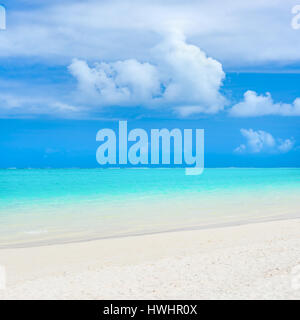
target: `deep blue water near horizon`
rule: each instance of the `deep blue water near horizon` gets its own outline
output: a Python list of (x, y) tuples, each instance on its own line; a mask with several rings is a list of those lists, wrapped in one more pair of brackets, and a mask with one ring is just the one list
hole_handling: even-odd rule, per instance
[(128, 169), (0, 169), (0, 246), (66, 241), (165, 231), (177, 229), (254, 220), (275, 218), (279, 216), (293, 217), (299, 213), (300, 175), (300, 168), (285, 168), (267, 169), (247, 168), (205, 169), (203, 174), (198, 176), (186, 176), (184, 169)]

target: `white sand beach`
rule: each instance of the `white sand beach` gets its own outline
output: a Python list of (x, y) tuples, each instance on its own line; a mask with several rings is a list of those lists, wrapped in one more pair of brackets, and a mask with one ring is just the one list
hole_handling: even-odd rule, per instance
[(296, 270), (300, 263), (300, 219), (293, 219), (211, 229), (176, 232), (66, 244), (46, 246), (0, 250), (0, 264), (6, 268), (7, 280), (6, 290), (0, 290), (0, 299), (300, 299), (300, 270)]

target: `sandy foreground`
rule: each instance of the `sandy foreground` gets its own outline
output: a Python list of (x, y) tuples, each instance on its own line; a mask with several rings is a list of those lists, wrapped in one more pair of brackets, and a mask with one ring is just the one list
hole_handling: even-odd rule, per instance
[(0, 264), (6, 268), (7, 281), (6, 290), (0, 290), (0, 299), (300, 299), (300, 219), (295, 219), (260, 223), (229, 227), (168, 233), (58, 245), (13, 249), (0, 249)]

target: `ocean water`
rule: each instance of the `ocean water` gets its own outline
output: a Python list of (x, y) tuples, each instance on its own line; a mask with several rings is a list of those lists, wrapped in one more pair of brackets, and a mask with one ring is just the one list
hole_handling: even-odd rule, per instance
[(205, 169), (203, 174), (198, 176), (186, 176), (184, 169), (34, 169), (0, 170), (0, 247), (21, 246), (77, 241), (187, 229), (200, 228), (285, 218), (300, 217), (300, 168), (266, 169), (247, 169), (229, 168), (227, 169)]

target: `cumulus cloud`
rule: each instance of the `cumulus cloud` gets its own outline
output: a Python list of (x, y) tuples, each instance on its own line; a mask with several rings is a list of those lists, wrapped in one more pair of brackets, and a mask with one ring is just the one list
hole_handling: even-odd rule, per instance
[(300, 116), (300, 98), (297, 98), (292, 104), (282, 103), (276, 103), (274, 102), (270, 93), (266, 93), (266, 95), (259, 95), (254, 91), (248, 90), (244, 95), (244, 100), (241, 102), (235, 105), (229, 110), (229, 115), (237, 117), (253, 117), (270, 115), (291, 116)]
[(282, 153), (286, 153), (293, 149), (294, 145), (295, 145), (295, 141), (293, 139), (289, 139), (283, 140), (279, 139), (278, 151)]
[(240, 131), (242, 135), (246, 138), (246, 144), (242, 144), (234, 150), (237, 153), (247, 153), (245, 152), (253, 153), (268, 152), (275, 153), (273, 152), (280, 153), (286, 153), (293, 149), (295, 142), (292, 138), (284, 140), (280, 139), (276, 139), (269, 133), (265, 131), (261, 130), (256, 131), (252, 129), (241, 129)]
[(72, 63), (69, 67), (71, 74), (77, 79), (80, 95), (87, 103), (105, 106), (110, 105), (135, 105), (149, 101), (160, 92), (160, 83), (158, 77), (158, 73), (155, 67), (148, 63), (141, 63), (134, 59), (110, 63), (100, 62), (91, 67), (83, 60), (74, 59)]
[(79, 98), (85, 103), (102, 107), (115, 105), (156, 107), (161, 106), (171, 106), (181, 115), (189, 115), (195, 113), (215, 113), (223, 109), (226, 101), (219, 91), (225, 76), (221, 63), (207, 56), (199, 47), (186, 43), (184, 36), (178, 30), (165, 34), (164, 40), (152, 50), (152, 57), (153, 63), (145, 62), (140, 62), (134, 59), (125, 60), (107, 63), (99, 62), (90, 67), (85, 60), (74, 59), (68, 69), (78, 82)]
[(158, 67), (161, 78), (161, 84), (165, 89), (163, 93), (163, 98), (164, 102), (168, 102), (179, 105), (180, 109), (184, 108), (186, 103), (187, 106), (193, 106), (194, 109), (190, 109), (190, 113), (215, 113), (223, 109), (225, 103), (225, 99), (219, 92), (223, 80), (225, 76), (221, 63), (205, 54), (199, 47), (186, 43), (184, 36), (176, 30), (167, 34), (164, 41), (155, 48), (155, 53), (158, 60)]
[[(51, 91), (45, 93), (45, 98), (34, 99), (14, 93), (0, 99), (0, 114), (14, 113), (66, 115), (97, 112), (103, 107), (114, 106), (141, 106), (151, 108), (169, 108), (181, 117), (188, 117), (200, 113), (213, 114), (223, 110), (226, 102), (220, 91), (225, 74), (222, 69), (222, 64), (229, 70), (237, 70), (255, 65), (262, 67), (265, 62), (279, 66), (284, 66), (299, 60), (300, 41), (297, 33), (285, 22), (292, 18), (290, 10), (294, 1), (266, 0), (239, 1), (229, 0), (212, 2), (208, 0), (199, 1), (189, 0), (185, 2), (156, 0), (152, 1), (134, 0), (97, 1), (93, 0), (81, 1), (55, 0), (48, 3), (37, 1), (31, 6), (16, 6), (7, 12), (10, 23), (6, 31), (0, 33), (0, 58), (25, 58), (34, 61), (67, 65), (75, 57), (68, 69), (78, 82), (78, 95), (63, 97), (58, 92), (55, 97), (49, 97)], [(231, 108), (228, 114), (235, 116), (281, 115), (285, 116), (300, 115), (300, 98), (290, 104), (274, 102), (270, 94), (260, 95), (251, 91), (246, 91), (244, 100)], [(206, 52), (215, 59), (207, 57)]]

